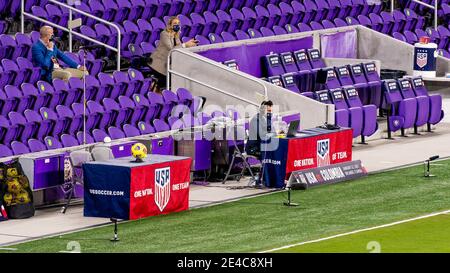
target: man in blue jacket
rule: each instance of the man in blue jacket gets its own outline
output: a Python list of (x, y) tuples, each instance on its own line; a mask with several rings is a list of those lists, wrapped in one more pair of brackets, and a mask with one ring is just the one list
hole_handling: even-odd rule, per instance
[[(53, 79), (57, 78), (67, 81), (71, 77), (83, 78), (83, 73), (88, 73), (84, 66), (79, 65), (71, 59), (56, 47), (53, 41), (53, 28), (49, 26), (43, 26), (40, 30), (40, 39), (32, 47), (32, 59), (34, 65), (41, 68), (41, 79), (51, 83)], [(59, 63), (59, 59), (71, 68), (63, 69)]]

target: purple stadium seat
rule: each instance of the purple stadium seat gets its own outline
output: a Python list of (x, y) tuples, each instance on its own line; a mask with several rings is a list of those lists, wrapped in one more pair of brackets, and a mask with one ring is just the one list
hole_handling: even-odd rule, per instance
[(20, 128), (19, 129), (16, 136), (20, 141), (25, 142), (30, 138), (35, 135), (36, 131), (37, 131), (38, 125), (33, 122), (31, 122), (27, 121), (25, 117), (20, 113), (16, 112), (9, 112), (8, 117), (12, 126), (17, 126)]
[(405, 38), (407, 43), (412, 44), (416, 44), (414, 43), (418, 42), (418, 39), (416, 35), (416, 34), (408, 30), (405, 30), (403, 34), (404, 34)]
[(173, 107), (178, 104), (178, 98), (176, 94), (169, 90), (163, 90), (162, 93), (163, 98), (164, 102), (164, 105), (160, 112), (159, 119), (164, 120), (166, 120), (171, 116)]
[(265, 69), (266, 69), (267, 74), (266, 74), (268, 77), (273, 76), (278, 76), (282, 74), (286, 73), (282, 65), (280, 56), (279, 55), (274, 53), (275, 54), (266, 55), (263, 60)]
[(392, 35), (394, 38), (403, 42), (407, 42), (407, 40), (405, 36), (401, 33), (397, 32), (394, 32)]
[[(363, 68), (361, 64), (355, 64), (353, 65), (348, 65), (347, 71), (349, 71), (353, 85), (356, 89), (358, 92), (360, 99), (360, 100), (363, 104), (364, 105), (368, 105), (370, 101), (371, 93), (372, 91), (370, 86), (368, 83), (366, 78), (364, 74)], [(340, 78), (342, 77), (341, 73), (338, 71)]]
[(344, 93), (349, 109), (358, 108), (362, 109), (362, 119), (363, 121), (361, 134), (362, 138), (362, 142), (364, 142), (364, 137), (373, 135), (378, 129), (377, 116), (377, 109), (375, 105), (363, 105), (359, 97), (357, 90), (353, 87), (343, 87)]
[(126, 137), (133, 137), (141, 135), (141, 133), (138, 128), (134, 126), (129, 124), (125, 124), (123, 127), (123, 132), (124, 132)]
[(257, 17), (257, 22), (261, 22), (261, 25), (269, 28), (273, 27), (275, 20), (272, 16), (271, 18), (270, 15), (267, 9), (264, 7), (260, 5), (257, 5), (254, 9), (256, 13)]
[(219, 20), (215, 14), (210, 11), (205, 11), (203, 15), (204, 17), (205, 22), (202, 34), (206, 36), (210, 34), (211, 33), (219, 33), (221, 32), (216, 32), (216, 29), (219, 23)]
[(121, 129), (112, 126), (108, 128), (108, 133), (113, 140), (125, 138), (126, 137), (123, 131)]
[(63, 119), (65, 124), (65, 127), (63, 131), (69, 134), (73, 135), (77, 132), (82, 129), (83, 123), (82, 116), (79, 115), (75, 116), (73, 112), (69, 107), (63, 105), (59, 105), (56, 107), (56, 111), (59, 119)]
[(252, 28), (251, 28), (247, 30), (248, 32), (249, 37), (252, 38), (259, 38), (263, 37), (263, 36), (260, 31), (256, 30)]
[(48, 136), (44, 138), (44, 141), (47, 148), (47, 150), (58, 149), (64, 148), (63, 147), (60, 141), (55, 137), (51, 136)]
[(138, 123), (138, 127), (140, 131), (141, 135), (150, 134), (154, 133), (155, 131), (154, 127), (148, 123), (142, 121)]
[(120, 96), (119, 98), (119, 102), (121, 109), (121, 111), (125, 111), (126, 114), (125, 123), (127, 123), (135, 125), (140, 121), (142, 120), (142, 108), (136, 108), (136, 106), (132, 99), (126, 96)]
[(362, 133), (363, 127), (363, 109), (360, 107), (350, 107), (347, 103), (344, 96), (343, 92), (341, 88), (335, 88), (329, 90), (330, 97), (331, 97), (334, 104), (337, 110), (343, 109), (348, 110), (349, 116), (349, 125), (353, 130), (353, 138), (359, 137)]
[[(347, 108), (339, 109), (336, 106), (335, 113), (335, 124), (342, 127), (350, 127), (349, 114), (349, 112)], [(333, 101), (332, 101), (329, 93), (328, 90), (321, 90), (323, 91), (319, 91), (315, 92), (315, 97), (317, 101), (327, 104), (333, 104)]]
[(68, 134), (64, 134), (62, 135), (61, 136), (61, 141), (62, 145), (66, 148), (67, 147), (71, 147), (80, 145), (78, 141), (74, 135)]
[(13, 141), (11, 144), (12, 152), (13, 150), (14, 155), (19, 155), (26, 154), (31, 152), (27, 145), (24, 144), (24, 143), (17, 141)]
[(237, 38), (237, 40), (243, 40), (250, 39), (250, 36), (245, 32), (239, 29), (237, 30), (236, 30), (235, 34)]
[(429, 101), (427, 96), (422, 95), (416, 96), (413, 90), (411, 83), (408, 79), (404, 78), (398, 80), (398, 84), (402, 97), (405, 99), (411, 98), (416, 100), (416, 104), (417, 112), (416, 118), (414, 126), (415, 130), (415, 133), (417, 133), (417, 127), (423, 126), (428, 122), (430, 109), (429, 108)]
[(29, 97), (30, 97), (30, 103), (28, 107), (29, 108), (34, 110), (38, 110), (42, 107), (47, 106), (50, 100), (50, 96), (48, 93), (40, 92), (38, 90), (35, 86), (29, 83), (24, 83), (21, 85), (21, 89), (24, 96)]
[(0, 35), (0, 58), (3, 59), (14, 59), (14, 60), (18, 57), (16, 51), (17, 44), (15, 39), (9, 35), (5, 34), (1, 34), (3, 35)]
[(315, 82), (317, 71), (312, 68), (310, 63), (308, 59), (308, 56), (306, 50), (302, 49), (303, 50), (298, 50), (294, 52), (294, 57), (299, 71), (297, 74), (299, 86), (300, 92), (315, 90)]
[(267, 5), (267, 9), (269, 13), (270, 18), (273, 22), (272, 26), (269, 28), (273, 28), (273, 26), (278, 25), (283, 26), (288, 22), (282, 14), (282, 12), (279, 7), (271, 3)]
[(317, 0), (315, 1), (317, 8), (317, 14), (314, 20), (318, 22), (327, 19), (332, 19), (329, 17), (329, 6), (327, 1), (323, 0)]
[(302, 20), (303, 23), (308, 23), (315, 20), (316, 16), (319, 16), (322, 15), (317, 12), (317, 6), (314, 1), (310, 0), (304, 0), (303, 3), (305, 10), (305, 15)]
[(13, 85), (18, 86), (24, 82), (26, 75), (25, 71), (20, 71), (18, 66), (17, 66), (16, 62), (8, 59), (4, 59), (0, 62), (2, 63), (3, 71), (8, 77), (9, 78), (8, 82)]
[(28, 142), (28, 146), (31, 152), (38, 152), (47, 150), (46, 144), (45, 146), (40, 140), (34, 139), (29, 139)]
[(114, 71), (113, 75), (115, 83), (115, 86), (118, 86), (119, 90), (119, 96), (121, 95), (130, 96), (134, 93), (138, 91), (133, 89), (133, 88), (137, 86), (133, 85), (129, 85), (129, 77), (128, 73), (121, 71)]
[(347, 24), (347, 25), (351, 26), (349, 25), (359, 25), (359, 21), (354, 17), (350, 16), (347, 16), (345, 19), (345, 20)]
[(217, 34), (221, 33), (225, 31), (235, 31), (235, 29), (232, 29), (231, 24), (231, 18), (229, 14), (222, 10), (219, 10), (215, 12), (218, 19), (218, 25), (217, 25), (215, 33)]
[(298, 24), (298, 28), (300, 32), (305, 32), (312, 31), (312, 29), (308, 24), (304, 23), (303, 24), (302, 22)]
[(295, 25), (296, 25), (300, 22), (309, 22), (310, 18), (310, 15), (306, 13), (306, 10), (304, 6), (301, 2), (295, 0), (291, 2), (291, 4), (293, 11), (293, 17), (290, 24)]
[[(44, 107), (42, 107), (39, 112), (40, 112), (42, 119), (43, 122), (47, 121), (48, 122), (52, 124), (48, 126), (51, 128), (48, 132), (49, 135), (57, 137), (63, 132), (66, 127), (66, 120), (67, 119), (58, 117), (58, 116), (54, 110)], [(42, 122), (41, 125), (42, 127)]]
[(156, 132), (170, 131), (170, 126), (164, 121), (159, 119), (155, 119), (153, 122), (154, 127)]
[(406, 18), (402, 11), (398, 10), (394, 10), (393, 14), (394, 24), (392, 31), (392, 33), (398, 32), (402, 33), (406, 24)]
[(12, 150), (5, 145), (1, 144), (0, 145), (0, 157), (6, 157), (13, 156), (13, 154)]
[(94, 141), (97, 142), (104, 142), (104, 140), (106, 137), (110, 137), (106, 132), (100, 129), (94, 129), (92, 133), (93, 135)]
[(149, 18), (143, 16), (147, 16), (150, 14), (144, 14), (145, 11), (146, 13), (146, 4), (144, 0), (130, 0), (131, 7), (130, 12), (128, 16), (128, 20), (132, 21), (136, 21), (140, 18)]
[(326, 66), (324, 62), (321, 57), (320, 51), (317, 49), (309, 49), (307, 50), (308, 58), (309, 60), (312, 68), (314, 69), (318, 68), (322, 68)]
[[(95, 141), (93, 137), (87, 132), (86, 133), (86, 144), (90, 144), (95, 143)], [(77, 139), (80, 144), (83, 144), (84, 137), (84, 133), (81, 131), (77, 133)]]
[(267, 37), (274, 36), (275, 34), (270, 28), (266, 27), (262, 27), (261, 26), (260, 31), (263, 36), (263, 37)]
[(222, 31), (221, 36), (223, 40), (223, 42), (225, 42), (236, 41), (236, 37), (232, 34), (228, 32), (223, 32)]
[(374, 105), (378, 108), (382, 107), (381, 106), (382, 100), (382, 89), (381, 91), (382, 81), (377, 71), (377, 69), (375, 63), (371, 62), (372, 63), (367, 63), (363, 64), (363, 70), (367, 80), (367, 82), (371, 90), (371, 93), (369, 103)]
[(379, 15), (382, 17), (383, 21), (383, 27), (381, 31), (382, 32), (386, 34), (388, 34), (392, 33), (392, 30), (394, 26), (395, 22), (393, 16), (388, 12), (384, 11)]
[(411, 79), (412, 85), (413, 88), (416, 96), (424, 96), (428, 97), (429, 109), (429, 116), (428, 123), (432, 124), (434, 125), (438, 123), (442, 120), (444, 116), (444, 112), (442, 109), (442, 98), (440, 94), (428, 94), (428, 91), (421, 77), (416, 77)]
[(36, 84), (40, 79), (40, 68), (36, 67), (34, 67), (31, 61), (23, 57), (19, 57), (18, 59), (17, 57), (17, 64), (20, 69), (21, 72), (24, 73), (25, 82), (33, 84)]
[(221, 36), (218, 35), (214, 33), (210, 33), (209, 35), (208, 33), (208, 39), (210, 40), (211, 44), (217, 43), (221, 43), (224, 42)]
[(277, 35), (282, 35), (287, 34), (287, 31), (285, 30), (286, 29), (280, 26), (274, 26), (273, 29), (274, 34)]
[(322, 69), (322, 72), (327, 76), (324, 76), (326, 80), (325, 81), (324, 86), (320, 86), (320, 89), (333, 89), (340, 88), (341, 86), (341, 84), (338, 79), (336, 73), (332, 67), (328, 67), (330, 68), (326, 68)]
[(362, 15), (358, 15), (357, 18), (360, 24), (361, 25), (365, 26), (369, 28), (372, 28), (372, 23), (370, 19), (366, 16), (361, 14)]
[(333, 19), (335, 20), (333, 21), (337, 28), (338, 27), (343, 27), (348, 26), (347, 22), (340, 18), (335, 18), (337, 19)]
[(77, 88), (70, 88), (68, 84), (68, 83), (63, 80), (59, 79), (54, 79), (53, 82), (53, 87), (56, 92), (60, 92), (64, 94), (64, 99), (62, 103), (64, 105), (68, 106), (75, 102), (80, 102), (81, 100), (82, 94), (82, 90), (81, 90)]
[[(280, 22), (285, 22), (277, 24), (280, 26), (283, 26), (287, 24), (292, 24), (290, 23), (297, 24), (298, 18), (294, 18), (294, 11), (291, 5), (285, 2), (281, 2), (280, 1), (279, 6), (281, 13), (282, 18), (281, 16)], [(293, 22), (294, 19), (297, 20), (297, 21)]]
[(320, 30), (325, 28), (318, 22), (312, 21), (310, 24), (312, 30)]
[(248, 28), (248, 26), (244, 26), (244, 17), (243, 13), (239, 10), (235, 8), (231, 8), (229, 12), (230, 14), (231, 20), (230, 25), (231, 23), (231, 28), (234, 29), (234, 33), (237, 30), (241, 29), (244, 30)]
[(294, 56), (291, 52), (284, 52), (279, 54), (280, 60), (283, 66), (285, 72), (289, 72), (293, 73), (294, 72), (298, 72), (299, 69), (298, 68), (295, 61)]
[(327, 29), (330, 28), (335, 28), (336, 26), (332, 21), (328, 20), (323, 20), (322, 23), (323, 28)]
[(294, 92), (299, 93), (300, 93), (300, 91), (296, 83), (295, 78), (295, 73), (288, 73), (281, 75), (281, 81), (283, 85), (283, 87)]
[[(146, 120), (152, 121), (150, 120), (152, 120), (156, 118), (160, 118), (160, 114), (162, 109), (164, 105), (164, 100), (161, 94), (156, 93), (152, 92), (149, 92), (147, 96), (149, 101), (150, 107), (148, 114), (147, 112)], [(147, 118), (150, 114), (153, 118), (153, 119), (149, 119)]]
[(384, 28), (384, 24), (383, 20), (380, 15), (374, 13), (370, 13), (369, 16), (369, 17), (371, 21), (372, 29), (373, 29), (377, 31), (382, 32), (383, 26)]
[(383, 89), (386, 106), (390, 109), (388, 116), (388, 135), (392, 131), (402, 130), (402, 135), (404, 135), (404, 129), (411, 128), (414, 126), (416, 118), (417, 104), (415, 99), (403, 99), (400, 92), (397, 81), (395, 80), (386, 80), (383, 85)]
[(404, 10), (406, 21), (404, 28), (406, 30), (412, 31), (413, 30), (417, 28), (422, 28), (424, 23), (423, 17), (417, 15), (413, 10), (410, 9), (406, 9)]
[(32, 97), (28, 96), (25, 96), (20, 89), (15, 86), (7, 85), (4, 89), (6, 96), (8, 100), (15, 100), (14, 105), (12, 109), (20, 113), (22, 113), (27, 109), (29, 109), (29, 107), (32, 102)]
[(279, 75), (275, 75), (277, 76), (273, 76), (267, 77), (267, 81), (270, 82), (270, 83), (283, 88), (283, 84), (281, 80), (281, 76)]

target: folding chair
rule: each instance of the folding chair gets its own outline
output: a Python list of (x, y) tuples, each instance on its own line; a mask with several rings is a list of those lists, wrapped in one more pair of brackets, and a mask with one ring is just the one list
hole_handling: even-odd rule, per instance
[[(249, 187), (253, 182), (257, 183), (257, 180), (253, 172), (249, 163), (248, 162), (249, 159), (252, 158), (259, 161), (259, 158), (256, 156), (247, 154), (245, 151), (245, 145), (247, 144), (248, 134), (248, 130), (246, 130), (246, 136), (244, 142), (244, 152), (241, 152), (241, 151), (238, 146), (236, 140), (236, 138), (233, 139), (234, 150), (231, 162), (230, 163), (228, 170), (224, 179), (222, 182), (223, 185), (227, 181), (228, 177), (237, 177), (238, 182), (243, 175), (246, 169), (249, 171), (251, 178), (249, 183)], [(234, 164), (236, 158), (241, 158), (243, 162), (244, 166), (241, 170), (241, 172), (236, 174), (230, 174)], [(263, 170), (261, 166), (260, 171), (260, 178), (261, 176), (260, 181), (262, 177), (262, 172)]]
[(77, 151), (72, 151), (69, 156), (69, 159), (72, 166), (72, 176), (70, 185), (70, 189), (68, 190), (69, 196), (66, 203), (62, 208), (61, 213), (65, 213), (70, 203), (76, 188), (76, 184), (84, 185), (83, 184), (83, 175), (82, 164), (89, 162), (93, 160), (91, 155), (92, 154), (85, 150), (75, 150)]
[(94, 147), (91, 152), (94, 161), (107, 161), (111, 159), (114, 159), (114, 156), (110, 147), (100, 145)]

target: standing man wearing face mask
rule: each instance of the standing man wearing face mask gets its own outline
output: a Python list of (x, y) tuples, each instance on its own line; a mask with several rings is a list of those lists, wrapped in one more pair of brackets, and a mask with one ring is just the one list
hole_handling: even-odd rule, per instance
[[(53, 28), (49, 26), (43, 26), (40, 30), (40, 38), (32, 47), (32, 59), (34, 66), (41, 67), (41, 79), (51, 83), (53, 79), (61, 79), (67, 81), (71, 77), (83, 78), (83, 73), (88, 73), (85, 67), (78, 64), (57, 48), (54, 42), (54, 37)], [(68, 68), (61, 68), (59, 61), (63, 62), (70, 67)]]
[(175, 48), (184, 48), (193, 47), (197, 45), (198, 41), (194, 39), (190, 40), (183, 44), (180, 39), (180, 29), (181, 31), (180, 20), (175, 16), (170, 18), (167, 25), (165, 30), (161, 32), (160, 37), (159, 43), (156, 49), (151, 56), (151, 63), (148, 65), (152, 68), (154, 76), (157, 78), (157, 91), (160, 91), (166, 87), (167, 73), (167, 61), (170, 51)]

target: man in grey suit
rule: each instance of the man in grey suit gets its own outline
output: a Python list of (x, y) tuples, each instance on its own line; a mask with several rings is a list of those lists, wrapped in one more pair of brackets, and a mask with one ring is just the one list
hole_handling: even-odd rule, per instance
[(152, 68), (154, 76), (158, 79), (157, 86), (158, 91), (160, 91), (166, 87), (167, 71), (167, 61), (170, 51), (175, 48), (184, 48), (193, 47), (197, 45), (199, 41), (192, 39), (185, 43), (182, 43), (180, 39), (180, 20), (175, 16), (170, 18), (167, 25), (165, 30), (161, 32), (160, 37), (159, 43), (156, 49), (151, 56), (151, 63), (149, 66)]

